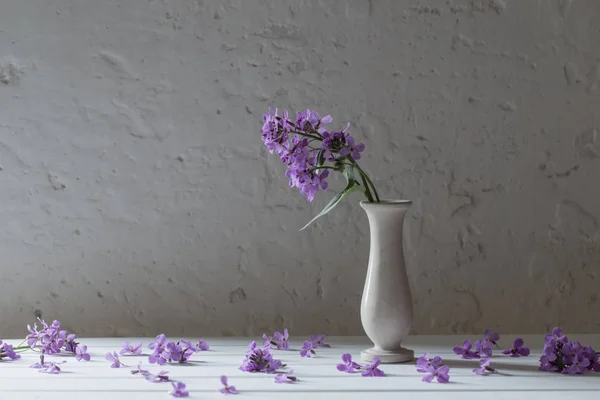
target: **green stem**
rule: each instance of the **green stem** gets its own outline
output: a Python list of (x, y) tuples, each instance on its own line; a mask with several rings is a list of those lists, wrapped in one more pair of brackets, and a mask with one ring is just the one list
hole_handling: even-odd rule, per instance
[[(380, 198), (376, 189), (373, 183), (366, 173), (362, 170), (356, 161), (352, 158), (350, 158), (350, 159), (354, 166), (358, 169), (359, 173), (365, 184), (365, 186), (370, 185), (371, 188), (375, 196), (376, 202), (380, 202)], [(372, 198), (370, 201), (373, 202)]]
[(374, 202), (374, 200), (368, 185), (365, 179), (365, 177), (363, 173), (359, 170), (359, 173), (363, 182), (363, 184), (365, 189), (364, 193), (370, 203)]
[(18, 346), (11, 348), (14, 350), (27, 350), (32, 348), (29, 346)]

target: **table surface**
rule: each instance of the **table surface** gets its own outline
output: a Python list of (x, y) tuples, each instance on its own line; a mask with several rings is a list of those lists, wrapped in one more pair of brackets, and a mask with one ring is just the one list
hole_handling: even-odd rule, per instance
[[(192, 365), (168, 365), (163, 368), (148, 364), (146, 356), (123, 356), (122, 361), (132, 368), (111, 369), (109, 362), (104, 359), (106, 352), (120, 350), (123, 341), (137, 342), (142, 341), (147, 355), (147, 345), (154, 340), (147, 338), (108, 338), (80, 339), (81, 343), (87, 345), (92, 358), (91, 362), (78, 362), (71, 356), (53, 356), (48, 359), (68, 361), (62, 367), (63, 373), (49, 376), (28, 367), (39, 359), (38, 354), (30, 352), (22, 353), (22, 360), (0, 362), (0, 399), (19, 400), (26, 399), (63, 400), (76, 399), (119, 400), (141, 398), (149, 400), (173, 398), (167, 393), (171, 388), (170, 383), (150, 383), (129, 371), (140, 361), (152, 372), (167, 369), (171, 378), (185, 382), (192, 398), (205, 399), (221, 399), (219, 376), (228, 375), (230, 385), (235, 385), (240, 392), (235, 399), (333, 399), (348, 400), (373, 398), (380, 399), (475, 399), (479, 400), (496, 399), (598, 399), (600, 388), (600, 373), (572, 376), (538, 371), (538, 361), (543, 343), (543, 335), (523, 335), (525, 342), (533, 351), (530, 357), (512, 358), (501, 355), (494, 356), (492, 365), (501, 373), (482, 377), (473, 374), (472, 369), (478, 366), (477, 360), (463, 360), (452, 353), (452, 347), (467, 339), (478, 339), (473, 336), (413, 336), (406, 339), (405, 346), (414, 350), (417, 357), (427, 352), (441, 356), (450, 367), (451, 384), (421, 383), (421, 374), (416, 372), (414, 362), (381, 366), (387, 376), (379, 378), (339, 372), (336, 368), (342, 354), (348, 352), (359, 362), (360, 349), (368, 348), (369, 340), (361, 337), (330, 337), (327, 341), (333, 347), (318, 349), (317, 358), (306, 359), (299, 356), (300, 340), (291, 342), (291, 351), (272, 351), (276, 356), (294, 370), (299, 381), (293, 384), (275, 384), (272, 375), (241, 372), (239, 368), (250, 338), (205, 338), (211, 346), (210, 351), (194, 354)], [(600, 348), (600, 335), (569, 335), (569, 339)], [(501, 341), (504, 347), (509, 347), (516, 335), (503, 335)], [(15, 345), (19, 341), (7, 341)]]

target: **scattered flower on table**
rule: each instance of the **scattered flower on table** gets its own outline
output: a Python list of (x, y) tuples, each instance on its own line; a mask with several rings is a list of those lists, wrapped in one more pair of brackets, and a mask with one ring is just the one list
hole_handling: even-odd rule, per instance
[(131, 370), (131, 374), (139, 374), (145, 378), (148, 382), (155, 383), (167, 382), (171, 380), (168, 375), (168, 371), (162, 370), (156, 374), (152, 374), (147, 370), (142, 368), (142, 363), (141, 360), (138, 364), (137, 369)]
[(142, 353), (142, 342), (135, 344), (130, 344), (128, 341), (124, 342), (122, 348), (119, 353), (121, 355), (141, 355)]
[(180, 382), (171, 382), (171, 384), (173, 388), (169, 393), (170, 394), (174, 397), (188, 397), (190, 393), (186, 390), (186, 386), (184, 383)]
[(363, 371), (361, 375), (367, 377), (367, 376), (372, 377), (380, 377), (385, 376), (385, 373), (377, 367), (381, 364), (381, 362), (380, 358), (374, 358), (371, 363), (367, 364), (363, 366)]
[(284, 332), (282, 333), (276, 331), (273, 336), (272, 340), (275, 344), (278, 350), (285, 350), (285, 351), (289, 350), (289, 333), (287, 328), (284, 328)]
[(0, 341), (0, 361), (4, 358), (8, 358), (12, 360), (16, 360), (22, 357), (14, 351), (14, 346), (10, 344), (6, 343), (1, 340)]
[(486, 358), (492, 357), (493, 350), (493, 346), (492, 342), (485, 340), (487, 339), (483, 339), (475, 342), (474, 347), (474, 353), (479, 357), (488, 357)]
[(40, 369), (39, 372), (44, 373), (53, 374), (57, 374), (61, 372), (61, 368), (57, 365), (62, 364), (67, 362), (65, 361), (61, 361), (63, 362), (47, 362), (45, 366)]
[(228, 380), (227, 376), (223, 375), (219, 378), (221, 382), (224, 387), (219, 390), (222, 394), (237, 394), (239, 393), (235, 386), (232, 386), (228, 385)]
[(277, 344), (278, 343), (274, 342), (272, 337), (267, 335), (266, 333), (263, 333), (262, 337), (263, 339), (263, 347), (271, 347), (269, 346), (274, 345), (276, 346)]
[(310, 337), (310, 341), (317, 347), (330, 348), (332, 347), (328, 344), (324, 342), (326, 336), (323, 334), (319, 334), (315, 335), (311, 335)]
[(196, 342), (196, 347), (197, 347), (199, 351), (208, 351), (210, 348), (209, 343), (202, 339), (199, 339), (197, 343)]
[(467, 359), (480, 358), (479, 354), (473, 351), (472, 350), (473, 345), (471, 341), (467, 340), (465, 340), (462, 346), (456, 346), (453, 348), (453, 352), (458, 355), (461, 355), (462, 359)]
[(521, 338), (516, 338), (513, 344), (513, 348), (503, 350), (503, 354), (508, 355), (512, 357), (529, 356), (530, 354), (530, 350), (528, 347), (524, 347), (524, 340)]
[(559, 342), (565, 343), (568, 341), (567, 337), (563, 333), (562, 329), (558, 327), (553, 328), (553, 329), (551, 334), (546, 334), (545, 337), (545, 342), (550, 342), (554, 340), (558, 341)]
[(77, 346), (76, 350), (75, 359), (78, 361), (90, 361), (90, 356), (87, 352), (87, 346), (85, 345), (79, 345), (81, 346)]
[(120, 361), (119, 356), (116, 351), (111, 352), (113, 353), (107, 352), (105, 358), (105, 359), (111, 362), (112, 362), (111, 368), (116, 368), (125, 367), (125, 364), (124, 364)]
[(472, 370), (475, 374), (484, 376), (489, 374), (492, 373), (497, 372), (495, 369), (490, 366), (491, 362), (491, 358), (484, 358), (479, 361), (479, 368), (477, 368)]
[(310, 341), (304, 341), (302, 348), (300, 352), (301, 357), (304, 357), (309, 358), (316, 355), (316, 353), (314, 350), (315, 345)]
[(292, 383), (297, 381), (297, 377), (293, 376), (294, 370), (290, 370), (289, 372), (285, 373), (278, 373), (274, 378), (275, 383)]
[(435, 358), (430, 358), (430, 353), (427, 353), (417, 359), (416, 364), (417, 368), (417, 372), (421, 372), (422, 373), (427, 372), (428, 368), (432, 367), (437, 368), (441, 366), (443, 362), (442, 358), (438, 356), (433, 357)]
[(57, 365), (61, 364), (66, 363), (66, 361), (56, 362), (45, 361), (44, 352), (40, 356), (40, 362), (32, 364), (29, 368), (39, 369), (38, 372), (51, 374), (57, 374), (61, 372), (61, 368)]
[(256, 372), (275, 373), (280, 368), (284, 366), (280, 360), (274, 359), (268, 346), (261, 348), (257, 348), (255, 340), (249, 344), (245, 358), (239, 369), (246, 372)]
[(187, 363), (192, 355), (200, 350), (198, 345), (194, 345), (189, 341), (181, 338), (178, 342), (168, 341), (167, 337), (163, 334), (157, 336), (155, 341), (148, 346), (154, 352), (148, 357), (148, 361), (152, 364), (164, 365), (168, 362)]
[(141, 360), (138, 364), (137, 369), (131, 370), (131, 373), (134, 374), (139, 374), (143, 376), (146, 376), (150, 374), (150, 372), (149, 371), (142, 368), (142, 364)]
[(143, 375), (148, 382), (155, 383), (159, 383), (171, 381), (168, 375), (168, 371), (166, 371), (162, 370), (156, 374), (149, 373), (145, 375)]
[(437, 368), (432, 366), (426, 369), (426, 375), (422, 379), (423, 382), (431, 382), (435, 379), (440, 383), (448, 383), (450, 378), (449, 375), (449, 366), (443, 365)]
[(494, 332), (490, 329), (486, 329), (484, 332), (485, 341), (489, 343), (493, 346), (498, 346), (497, 342), (499, 341), (500, 337), (499, 333)]
[(427, 353), (418, 359), (416, 363), (417, 371), (426, 374), (422, 379), (423, 382), (431, 382), (435, 379), (440, 383), (448, 383), (450, 378), (449, 375), (449, 367), (443, 364), (443, 359), (438, 356), (431, 358), (429, 353)]
[(337, 364), (337, 369), (342, 372), (350, 373), (354, 373), (358, 370), (362, 368), (359, 364), (353, 361), (352, 362), (352, 357), (350, 353), (346, 353), (341, 356), (343, 363)]
[(365, 148), (364, 144), (357, 144), (354, 138), (348, 133), (349, 123), (341, 130), (330, 130), (325, 126), (332, 122), (332, 117), (328, 115), (322, 117), (315, 111), (309, 110), (298, 112), (296, 120), (291, 119), (286, 109), (280, 116), (278, 110), (270, 108), (268, 112), (263, 116), (262, 139), (264, 144), (271, 154), (276, 153), (286, 166), (285, 174), (289, 179), (289, 186), (298, 188), (301, 194), (311, 202), (319, 190), (328, 190), (328, 184), (327, 179), (331, 170), (341, 173), (347, 181), (346, 187), (334, 197), (320, 213), (307, 224), (305, 228), (318, 218), (326, 214), (331, 210), (347, 195), (355, 191), (359, 191), (363, 193), (369, 202), (380, 202), (379, 195), (371, 180), (357, 162)]
[(49, 326), (43, 319), (37, 318), (43, 328), (39, 331), (36, 323), (33, 326), (27, 325), (29, 333), (26, 337), (27, 344), (33, 349), (44, 351), (45, 354), (55, 354), (63, 352), (76, 353), (76, 350), (79, 345), (76, 335), (65, 330), (61, 329), (60, 322), (56, 319)]
[(571, 375), (582, 374), (590, 370), (600, 373), (600, 364), (598, 359), (599, 355), (591, 346), (583, 346), (577, 341), (569, 341), (560, 328), (557, 327), (553, 329), (552, 334), (545, 335), (545, 343), (543, 353), (540, 359), (540, 370), (551, 372), (559, 372)]

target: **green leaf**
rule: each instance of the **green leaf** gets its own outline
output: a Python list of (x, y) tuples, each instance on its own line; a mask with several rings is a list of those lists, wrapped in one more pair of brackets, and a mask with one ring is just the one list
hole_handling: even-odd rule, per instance
[(351, 176), (348, 181), (347, 185), (342, 192), (338, 193), (325, 207), (322, 211), (303, 227), (300, 231), (301, 231), (308, 227), (312, 223), (319, 218), (323, 216), (333, 209), (344, 197), (354, 191), (360, 190), (360, 184)]

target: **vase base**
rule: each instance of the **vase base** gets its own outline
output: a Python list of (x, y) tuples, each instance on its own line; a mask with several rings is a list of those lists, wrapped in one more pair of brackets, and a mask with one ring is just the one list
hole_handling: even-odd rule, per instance
[(402, 348), (396, 351), (392, 351), (378, 350), (374, 348), (369, 348), (361, 351), (361, 357), (363, 361), (370, 362), (375, 358), (380, 358), (382, 364), (387, 364), (408, 362), (414, 360), (414, 354), (413, 350)]

